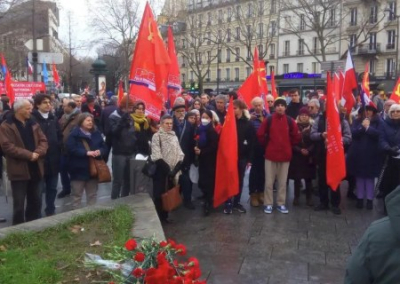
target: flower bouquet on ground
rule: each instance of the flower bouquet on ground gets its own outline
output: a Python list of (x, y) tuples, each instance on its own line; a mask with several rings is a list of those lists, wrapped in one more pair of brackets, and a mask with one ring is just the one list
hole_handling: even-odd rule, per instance
[(85, 266), (92, 268), (103, 268), (113, 276), (114, 280), (108, 284), (205, 284), (206, 280), (200, 281), (201, 272), (198, 260), (191, 256), (187, 261), (179, 262), (176, 257), (186, 255), (186, 247), (182, 244), (177, 244), (172, 240), (158, 242), (153, 238), (149, 239), (145, 239), (138, 245), (134, 239), (130, 239), (125, 243), (125, 247), (113, 247), (113, 251), (106, 255), (111, 260), (103, 260), (100, 256), (87, 253), (85, 259)]

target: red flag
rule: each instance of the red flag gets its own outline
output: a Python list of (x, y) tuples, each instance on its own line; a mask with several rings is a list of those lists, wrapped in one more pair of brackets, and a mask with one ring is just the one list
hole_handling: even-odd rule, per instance
[(357, 80), (353, 63), (351, 56), (350, 48), (348, 51), (345, 70), (345, 75), (343, 85), (341, 104), (346, 108), (348, 114), (350, 113), (355, 103), (355, 99), (353, 93), (353, 89), (357, 88), (358, 86)]
[(217, 207), (229, 198), (238, 194), (239, 190), (238, 163), (238, 147), (236, 123), (233, 107), (233, 100), (231, 96), (224, 124), (221, 131), (217, 155), (215, 187), (214, 196), (214, 207)]
[(271, 91), (272, 95), (274, 98), (275, 100), (278, 96), (278, 94), (276, 89), (275, 78), (274, 71), (271, 71), (271, 86), (272, 90)]
[(368, 63), (366, 63), (365, 70), (363, 77), (362, 84), (362, 88), (364, 92), (368, 97), (368, 98), (370, 97), (369, 74), (369, 68)]
[(123, 82), (122, 80), (119, 81), (118, 92), (118, 105), (119, 105), (124, 95)]
[(339, 113), (332, 89), (332, 85), (330, 75), (328, 71), (327, 78), (327, 97), (326, 110), (327, 132), (327, 152), (326, 171), (327, 183), (332, 189), (336, 191), (342, 180), (346, 175), (346, 170), (344, 150), (342, 139), (341, 123), (340, 120)]
[(175, 45), (171, 26), (169, 26), (168, 29), (168, 52), (171, 63), (169, 68), (168, 81), (168, 95), (166, 99), (165, 97), (165, 101), (169, 101), (171, 106), (173, 105), (176, 98), (181, 92), (182, 90), (180, 76), (180, 72), (179, 65), (176, 53)]
[(146, 113), (150, 116), (156, 119), (160, 119), (160, 114), (163, 108), (164, 99), (167, 95), (167, 85), (170, 60), (152, 11), (149, 4), (147, 2), (140, 27), (130, 72), (130, 94), (134, 99), (143, 101), (146, 106)]
[(399, 104), (400, 102), (400, 78), (399, 78), (394, 88), (390, 97), (390, 99), (394, 100), (397, 103), (395, 104)]
[(3, 55), (1, 53), (1, 64), (2, 70), (4, 77), (4, 82), (6, 93), (10, 101), (10, 105), (12, 105), (14, 103), (15, 99), (15, 93), (12, 84), (12, 80), (11, 75), (7, 67), (6, 61)]
[(240, 87), (237, 92), (238, 96), (238, 98), (244, 101), (249, 108), (251, 108), (251, 102), (253, 98), (259, 95), (258, 81), (258, 77), (256, 73), (257, 72), (252, 72), (250, 75)]
[(53, 62), (52, 66), (53, 78), (56, 85), (58, 88), (60, 85), (60, 81), (58, 72), (56, 68), (56, 66)]
[(336, 104), (338, 102), (340, 102), (340, 75), (336, 73), (333, 76), (333, 92)]
[(339, 88), (340, 88), (339, 91), (339, 97), (341, 101), (342, 98), (343, 90), (344, 78), (344, 74), (341, 70), (339, 73), (339, 83), (340, 81)]

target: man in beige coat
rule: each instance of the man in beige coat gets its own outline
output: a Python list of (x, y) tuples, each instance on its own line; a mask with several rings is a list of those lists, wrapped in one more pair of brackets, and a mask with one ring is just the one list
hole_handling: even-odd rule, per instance
[[(15, 102), (13, 108), (15, 112), (0, 125), (0, 144), (7, 163), (7, 171), (8, 177), (11, 182), (13, 201), (13, 225), (19, 224), (27, 221), (31, 221), (40, 218), (41, 206), (41, 192), (39, 187), (39, 183), (44, 174), (44, 159), (48, 146), (47, 140), (40, 127), (35, 121), (31, 119), (32, 106), (28, 100), (23, 99)], [(26, 210), (25, 207), (25, 198), (26, 200)]]

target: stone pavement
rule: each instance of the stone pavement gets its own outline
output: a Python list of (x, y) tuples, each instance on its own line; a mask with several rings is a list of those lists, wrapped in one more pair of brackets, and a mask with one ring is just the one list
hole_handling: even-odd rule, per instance
[[(316, 212), (305, 206), (305, 196), (302, 196), (302, 206), (294, 208), (290, 204), (293, 199), (292, 193), (288, 195), (290, 213), (286, 215), (275, 211), (270, 215), (263, 213), (262, 208), (250, 208), (248, 192), (245, 188), (242, 203), (248, 211), (245, 215), (235, 212), (231, 215), (224, 215), (221, 208), (217, 209), (208, 217), (203, 217), (200, 201), (196, 201), (196, 211), (191, 211), (181, 207), (170, 215), (176, 223), (164, 225), (165, 236), (187, 245), (189, 256), (198, 257), (202, 269), (203, 279), (207, 278), (209, 284), (239, 284), (243, 283), (256, 284), (292, 284), (343, 283), (346, 262), (367, 227), (373, 221), (383, 216), (377, 208), (373, 211), (355, 209), (353, 202), (344, 197), (342, 204), (343, 214), (338, 216), (334, 215), (330, 212)], [(342, 196), (346, 196), (347, 190), (345, 181), (342, 187)], [(289, 192), (293, 191), (291, 182)], [(319, 198), (315, 197), (315, 203)]]

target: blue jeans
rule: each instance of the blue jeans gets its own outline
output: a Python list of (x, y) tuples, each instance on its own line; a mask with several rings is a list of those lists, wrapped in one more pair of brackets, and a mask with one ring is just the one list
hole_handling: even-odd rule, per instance
[(58, 174), (56, 175), (45, 175), (41, 183), (40, 187), (45, 194), (45, 198), (46, 204), (45, 212), (46, 216), (52, 215), (55, 214), (55, 201), (57, 193), (58, 178)]
[(60, 174), (63, 191), (70, 193), (71, 192), (71, 188), (70, 179), (68, 172), (67, 159), (68, 159), (67, 155), (61, 155), (61, 159)]

